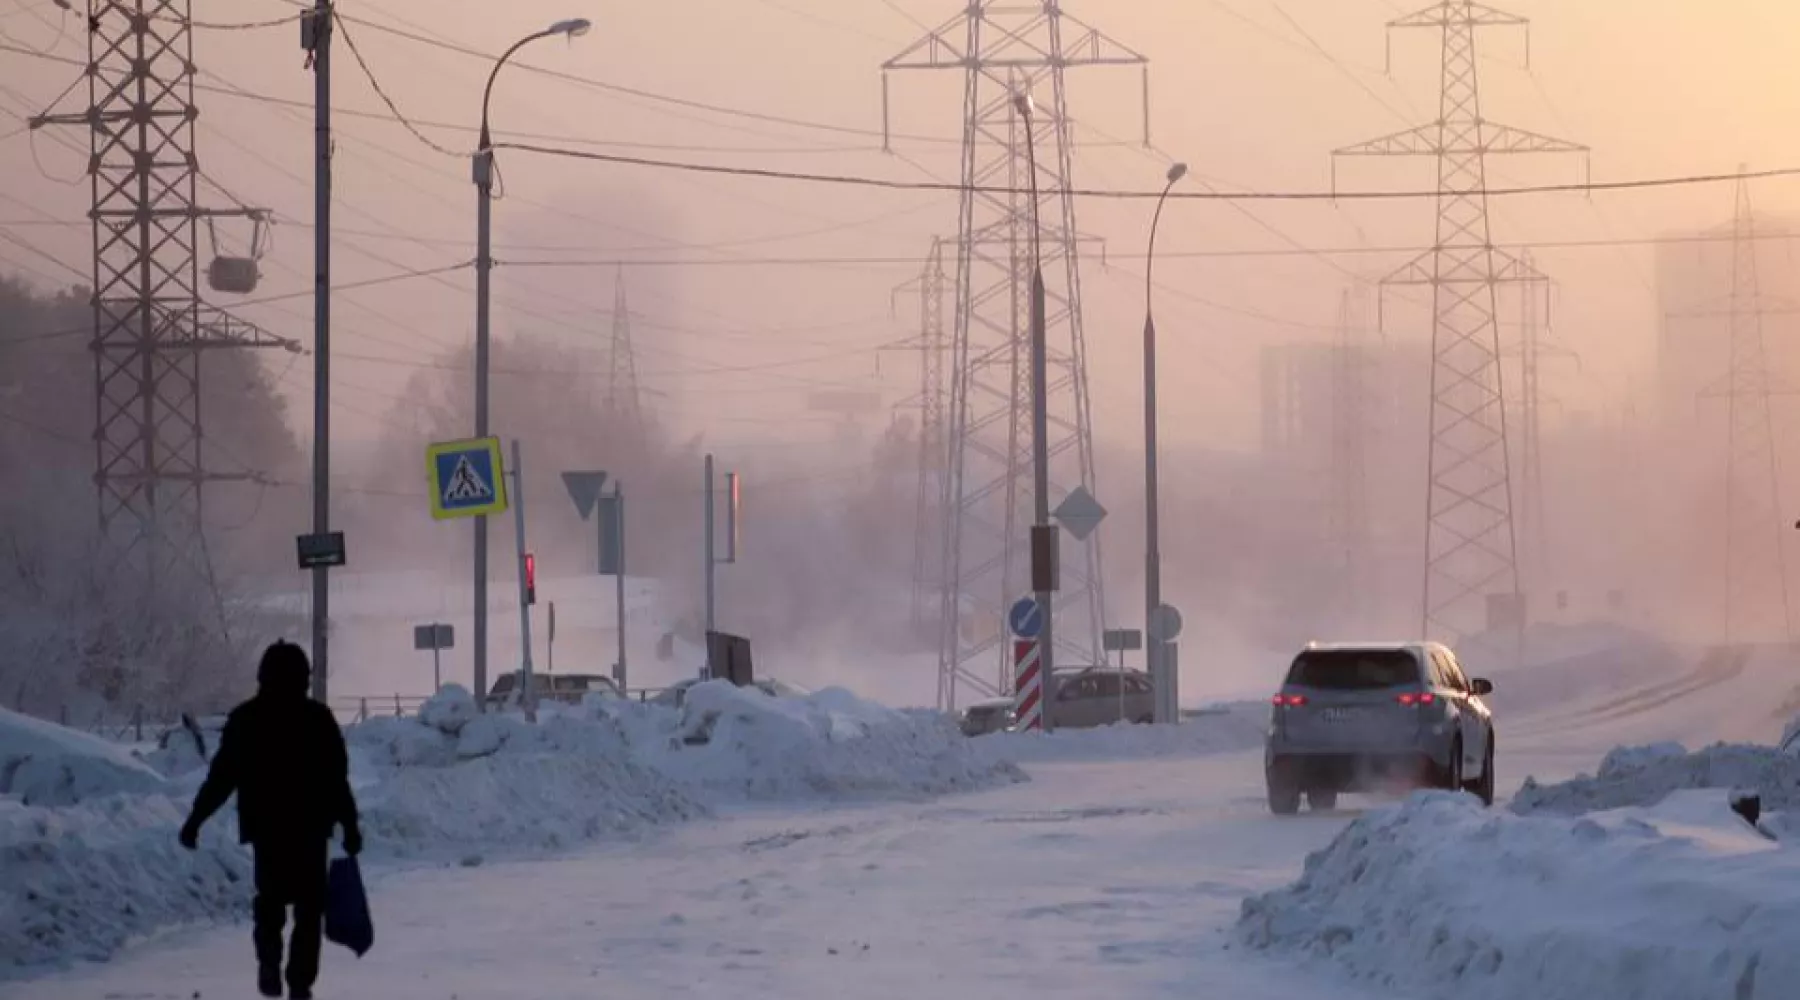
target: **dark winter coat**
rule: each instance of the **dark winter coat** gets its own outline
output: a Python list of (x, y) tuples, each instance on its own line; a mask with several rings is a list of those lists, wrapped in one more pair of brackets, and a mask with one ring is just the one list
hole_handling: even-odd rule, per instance
[(357, 811), (348, 778), (348, 755), (341, 729), (328, 707), (299, 692), (265, 689), (230, 713), (207, 777), (195, 799), (191, 820), (197, 827), (237, 793), (240, 841), (251, 845), (268, 840), (330, 839), (334, 825), (342, 825), (346, 831), (357, 829)]

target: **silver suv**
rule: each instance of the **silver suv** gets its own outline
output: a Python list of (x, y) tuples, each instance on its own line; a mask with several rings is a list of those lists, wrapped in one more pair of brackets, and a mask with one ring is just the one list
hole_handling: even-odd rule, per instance
[(1491, 712), (1482, 699), (1494, 689), (1487, 679), (1466, 677), (1453, 652), (1439, 643), (1424, 642), (1395, 644), (1310, 644), (1293, 661), (1280, 692), (1275, 695), (1265, 754), (1268, 802), (1275, 814), (1295, 814), (1303, 793), (1314, 811), (1334, 808), (1339, 793), (1365, 791), (1396, 785), (1470, 791), (1489, 805), (1493, 802), (1495, 735)]

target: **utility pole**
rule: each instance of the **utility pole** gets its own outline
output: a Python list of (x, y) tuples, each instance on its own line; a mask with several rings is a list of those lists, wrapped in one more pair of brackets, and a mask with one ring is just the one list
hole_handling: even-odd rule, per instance
[[(1038, 488), (1033, 451), (1022, 438), (1034, 424), (1030, 386), (1032, 273), (1030, 242), (1039, 239), (1047, 347), (1049, 455), (1060, 460), (1050, 483), (1093, 490), (1095, 480), (1073, 180), (1073, 138), (1066, 81), (1068, 68), (1106, 66), (1146, 68), (1147, 60), (1062, 10), (1061, 0), (966, 0), (958, 14), (882, 66), (885, 111), (888, 71), (947, 70), (963, 74), (961, 190), (948, 410), (938, 680), (941, 707), (954, 709), (960, 684), (985, 695), (1013, 693), (1013, 667), (1001, 622), (1030, 579), (1023, 556), (1031, 551), (1021, 492)], [(1101, 663), (1103, 618), (1100, 535), (1095, 532), (1063, 562), (1058, 602), (1061, 644), (1079, 662)], [(1014, 103), (1015, 94), (1043, 93), (1041, 117), (1042, 158), (1027, 146), (1028, 129)], [(1023, 189), (1028, 169), (1042, 194), (1028, 203)]]
[(1053, 715), (1048, 704), (1055, 699), (1055, 598), (1059, 586), (1057, 561), (1059, 536), (1051, 520), (1049, 493), (1049, 376), (1046, 291), (1043, 275), (1035, 133), (1035, 106), (1028, 91), (1021, 91), (1015, 96), (1024, 126), (1031, 208), (1029, 245), (1031, 267), (1029, 327), (1030, 388), (1032, 428), (1031, 441), (1034, 518), (1030, 535), (1030, 573), (1033, 590), (1042, 618), (1040, 670), (1044, 679), (1045, 704), (1041, 726), (1046, 733), (1053, 728)]
[[(313, 486), (313, 531), (316, 538), (330, 533), (330, 283), (332, 190), (331, 73), (330, 51), (334, 12), (331, 0), (323, 0), (304, 16), (302, 34), (315, 80), (315, 325), (314, 346), (315, 362)], [(312, 568), (312, 697), (321, 702), (329, 701), (329, 567), (321, 565)]]
[[(1436, 236), (1432, 248), (1383, 280), (1382, 286), (1422, 286), (1432, 289), (1433, 343), (1421, 634), (1429, 638), (1453, 639), (1503, 625), (1523, 630), (1511, 485), (1511, 465), (1501, 369), (1496, 290), (1500, 283), (1544, 280), (1521, 261), (1494, 247), (1488, 217), (1486, 156), (1501, 153), (1585, 153), (1588, 147), (1493, 122), (1482, 116), (1475, 37), (1479, 27), (1528, 26), (1525, 19), (1470, 0), (1440, 0), (1425, 9), (1389, 22), (1388, 28), (1426, 28), (1441, 35), (1440, 110), (1436, 121), (1335, 151), (1338, 156), (1430, 156), (1438, 167)], [(1495, 597), (1510, 604), (1509, 621), (1490, 621)]]

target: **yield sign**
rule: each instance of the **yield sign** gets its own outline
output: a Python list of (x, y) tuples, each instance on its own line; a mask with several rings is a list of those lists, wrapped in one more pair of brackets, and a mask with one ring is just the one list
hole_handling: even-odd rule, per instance
[(1053, 517), (1059, 524), (1079, 541), (1086, 541), (1108, 513), (1083, 486), (1077, 486), (1053, 512)]
[(608, 475), (605, 471), (570, 471), (562, 473), (562, 478), (568, 493), (575, 505), (581, 518), (585, 521), (590, 519)]

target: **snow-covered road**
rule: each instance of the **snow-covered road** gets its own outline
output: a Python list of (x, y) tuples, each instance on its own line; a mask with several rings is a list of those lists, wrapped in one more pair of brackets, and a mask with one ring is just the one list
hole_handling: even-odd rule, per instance
[[(1275, 820), (1267, 814), (1256, 753), (1129, 762), (1038, 765), (1032, 783), (924, 804), (755, 813), (685, 826), (646, 842), (604, 845), (561, 860), (391, 874), (372, 888), (378, 924), (377, 949), (360, 961), (333, 947), (318, 995), (399, 1000), (719, 997), (745, 1000), (853, 996), (863, 1000), (954, 995), (991, 997), (1218, 996), (1241, 1000), (1351, 1000), (1375, 994), (1225, 947), (1243, 897), (1291, 881), (1307, 853), (1326, 844), (1353, 814)], [(247, 927), (182, 933), (138, 948), (113, 963), (0, 988), (16, 1000), (183, 1000), (244, 995), (253, 978)]]

